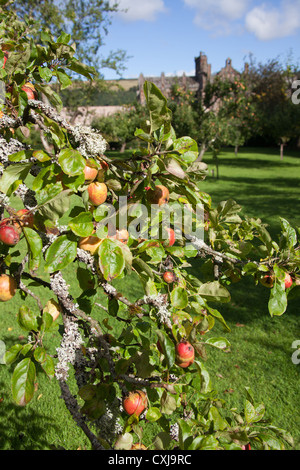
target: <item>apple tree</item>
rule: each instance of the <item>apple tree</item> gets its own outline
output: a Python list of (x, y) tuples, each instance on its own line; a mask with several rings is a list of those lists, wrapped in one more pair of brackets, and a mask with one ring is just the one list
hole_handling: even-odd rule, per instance
[[(271, 315), (281, 315), (286, 311), (289, 294), (299, 290), (299, 231), (282, 218), (282, 231), (274, 241), (260, 218), (241, 217), (241, 207), (234, 200), (225, 200), (215, 206), (209, 194), (201, 191), (201, 182), (206, 176), (206, 166), (198, 160), (197, 142), (188, 136), (176, 136), (166, 98), (152, 82), (145, 82), (144, 89), (148, 114), (145, 123), (134, 132), (142, 145), (129, 156), (122, 154), (108, 158), (106, 142), (99, 131), (88, 127), (70, 125), (60, 114), (61, 100), (50, 84), (57, 81), (64, 87), (70, 85), (73, 70), (92, 80), (94, 70), (77, 61), (70, 36), (63, 34), (55, 40), (49, 32), (41, 31), (39, 43), (35, 43), (27, 32), (37, 26), (33, 21), (22, 22), (14, 14), (0, 11), (1, 35), (0, 70), (5, 89), (1, 107), (0, 248), (0, 302), (9, 302), (13, 312), (15, 295), (23, 299), (16, 320), (29, 336), (8, 349), (4, 355), (5, 364), (11, 371), (12, 398), (17, 406), (29, 406), (35, 398), (35, 385), (41, 373), (58, 382), (66, 408), (88, 438), (93, 449), (135, 449), (142, 445), (151, 450), (172, 449), (188, 450), (281, 449), (294, 445), (291, 435), (265, 420), (265, 404), (256, 401), (250, 388), (246, 388), (244, 410), (230, 410), (214, 389), (206, 359), (207, 348), (218, 348), (221, 354), (230, 347), (229, 339), (213, 334), (216, 322), (229, 331), (221, 312), (223, 303), (231, 300), (227, 284), (250, 275), (255, 283), (263, 282), (270, 290), (269, 310)], [(42, 129), (50, 151), (35, 149), (24, 143), (24, 133), (37, 128)], [(60, 335), (55, 354), (47, 349), (47, 338), (54, 330)], [(135, 299), (128, 290), (128, 285), (139, 286)], [(71, 267), (74, 286), (67, 283), (66, 274)], [(36, 286), (50, 294), (50, 299), (37, 293)], [(197, 261), (197, 277), (190, 269), (193, 261)], [(12, 203), (17, 197), (23, 208), (17, 210)], [(40, 100), (41, 94), (48, 96), (49, 105)]]

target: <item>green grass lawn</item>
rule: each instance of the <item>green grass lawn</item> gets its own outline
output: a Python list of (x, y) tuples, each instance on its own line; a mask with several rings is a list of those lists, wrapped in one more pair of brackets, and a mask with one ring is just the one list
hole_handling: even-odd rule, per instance
[[(226, 336), (231, 344), (230, 351), (225, 353), (212, 348), (208, 352), (207, 365), (215, 387), (231, 407), (242, 407), (245, 396), (244, 387), (251, 386), (257, 400), (265, 403), (268, 415), (276, 426), (287, 429), (294, 437), (296, 449), (300, 449), (300, 437), (299, 388), (300, 366), (292, 363), (292, 342), (300, 339), (300, 329), (298, 300), (291, 301), (283, 317), (270, 318), (267, 308), (269, 290), (261, 286), (254, 286), (252, 280), (246, 279), (230, 287), (233, 302), (217, 306), (231, 329), (231, 333), (224, 333), (218, 325), (212, 331)], [(237, 158), (231, 151), (223, 151), (220, 156), (220, 179), (213, 178), (211, 172), (214, 167), (210, 154), (205, 155), (204, 160), (209, 166), (209, 174), (206, 180), (200, 183), (201, 190), (208, 192), (212, 197), (214, 206), (220, 201), (232, 198), (243, 206), (243, 214), (260, 218), (269, 225), (269, 231), (274, 237), (279, 227), (278, 215), (286, 218), (294, 225), (300, 226), (300, 152), (287, 152), (281, 162), (278, 150), (258, 149), (241, 149)], [(32, 402), (25, 408), (15, 406), (11, 399), (10, 382), (10, 369), (0, 364), (0, 449), (46, 449), (53, 445), (72, 450), (89, 448), (89, 443), (80, 429), (73, 423), (61, 399), (58, 384), (41, 376), (36, 394)], [(24, 332), (17, 325), (15, 315), (23, 301), (18, 293), (13, 301), (1, 305), (0, 338), (8, 347), (18, 341), (22, 342)], [(129, 278), (122, 281), (121, 288), (128, 297), (137, 298), (140, 289), (135, 281)], [(49, 341), (49, 347), (54, 353), (59, 333), (55, 331)], [(67, 283), (72, 283), (73, 269), (66, 268)], [(50, 292), (44, 292), (44, 300), (50, 296)], [(72, 285), (75, 293), (78, 286)], [(29, 299), (33, 306), (35, 300)], [(198, 269), (195, 262), (193, 268)]]

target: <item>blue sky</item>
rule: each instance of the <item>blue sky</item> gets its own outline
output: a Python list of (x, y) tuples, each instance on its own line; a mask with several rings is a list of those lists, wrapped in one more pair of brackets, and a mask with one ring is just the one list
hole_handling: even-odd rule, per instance
[[(300, 63), (300, 0), (136, 0), (119, 0), (119, 8), (126, 8), (127, 12), (114, 13), (108, 34), (105, 38), (105, 46), (101, 48), (103, 56), (118, 49), (124, 49), (130, 58), (126, 63), (127, 70), (122, 74), (122, 78), (136, 78), (141, 72), (146, 76), (157, 76), (163, 72), (167, 75), (181, 75), (183, 71), (188, 75), (192, 75), (194, 70), (194, 59), (201, 51), (208, 56), (208, 61), (212, 66), (212, 72), (216, 72), (225, 65), (226, 58), (230, 57), (235, 68), (241, 71), (250, 54), (259, 62), (278, 57), (284, 64), (291, 55), (293, 63)], [(106, 79), (119, 78), (116, 74), (108, 69), (102, 69)]]

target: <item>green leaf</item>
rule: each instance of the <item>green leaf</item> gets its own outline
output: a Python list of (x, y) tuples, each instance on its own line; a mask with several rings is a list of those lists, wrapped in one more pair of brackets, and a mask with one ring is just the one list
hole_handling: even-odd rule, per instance
[(149, 422), (154, 422), (160, 419), (162, 415), (159, 409), (160, 408), (154, 407), (150, 407), (147, 411), (146, 416), (146, 420), (151, 421)]
[(197, 367), (199, 376), (200, 377), (201, 385), (200, 392), (203, 393), (207, 393), (212, 391), (212, 385), (210, 377), (208, 372), (203, 363), (199, 361), (195, 360), (194, 363)]
[(190, 137), (186, 136), (174, 140), (173, 145), (173, 149), (177, 151), (181, 154), (183, 160), (187, 163), (192, 163), (197, 159), (198, 155), (198, 146), (196, 141)]
[(47, 97), (51, 104), (60, 111), (62, 110), (63, 104), (61, 99), (59, 95), (53, 89), (50, 85), (40, 84), (42, 83), (35, 83), (35, 88)]
[(120, 246), (112, 240), (108, 239), (104, 239), (100, 246), (98, 250), (99, 264), (100, 269), (104, 277), (108, 282), (120, 276), (125, 268), (125, 260), (123, 252)]
[(93, 222), (93, 216), (91, 212), (82, 212), (71, 220), (68, 225), (71, 229), (73, 233), (81, 237), (87, 237), (91, 235), (94, 229)]
[(38, 195), (38, 201), (40, 206), (39, 211), (42, 215), (52, 221), (56, 220), (63, 216), (68, 210), (70, 207), (70, 196), (71, 190), (66, 190), (62, 191), (62, 186), (60, 182), (46, 189), (41, 191)]
[(42, 250), (43, 246), (42, 241), (40, 237), (36, 231), (28, 227), (23, 227), (23, 232), (25, 235), (26, 240), (28, 245), (28, 248), (30, 252), (29, 263), (29, 270), (34, 271), (38, 269), (40, 265), (42, 258)]
[(247, 423), (251, 423), (258, 422), (262, 419), (265, 413), (265, 408), (264, 404), (260, 404), (256, 407), (251, 403), (247, 400), (246, 399), (244, 408), (245, 418), (247, 422)]
[(85, 160), (82, 156), (77, 150), (69, 149), (64, 149), (59, 153), (58, 157), (58, 161), (64, 173), (70, 176), (73, 176), (82, 174), (85, 167)]
[(8, 191), (11, 186), (15, 181), (20, 180), (24, 180), (29, 172), (33, 164), (34, 163), (30, 163), (26, 162), (27, 163), (17, 163), (13, 165), (8, 166), (3, 172), (3, 173), (0, 179), (0, 192), (7, 194)]
[(229, 302), (231, 298), (229, 291), (225, 288), (225, 287), (221, 285), (219, 281), (211, 281), (213, 282), (208, 282), (204, 284), (202, 284), (198, 290), (198, 294), (202, 297), (209, 301), (224, 302), (222, 303)]
[(171, 395), (164, 390), (164, 391), (161, 398), (161, 411), (163, 414), (172, 415), (173, 413), (176, 409), (177, 408), (176, 401), (175, 397)]
[(150, 116), (150, 134), (161, 128), (161, 126), (165, 125), (165, 133), (169, 132), (171, 127), (171, 112), (167, 105), (167, 100), (157, 86), (152, 83), (148, 81), (145, 81), (144, 86), (144, 93)]
[(61, 270), (69, 264), (74, 261), (77, 255), (77, 242), (73, 240), (66, 234), (55, 239), (51, 246), (47, 250), (45, 256), (45, 262), (46, 260), (45, 268), (45, 272), (52, 273), (56, 271)]
[(57, 70), (56, 75), (57, 73), (57, 77), (61, 85), (61, 88), (62, 90), (66, 88), (72, 84), (72, 81), (68, 75), (62, 70)]
[(27, 306), (21, 306), (19, 310), (17, 319), (19, 326), (23, 329), (27, 331), (38, 331), (38, 326), (37, 317), (36, 313), (32, 312)]
[(295, 230), (285, 218), (279, 217), (282, 229), (282, 235), (281, 246), (284, 245), (283, 248), (287, 248), (291, 250), (296, 244), (297, 242), (297, 235)]
[(31, 359), (32, 358), (25, 358), (20, 362), (18, 363), (14, 370), (12, 377), (12, 395), (14, 400), (18, 405), (23, 406), (30, 402), (33, 397), (34, 393), (34, 386), (36, 374), (35, 366)]
[(23, 345), (19, 344), (15, 344), (8, 350), (6, 352), (4, 356), (4, 360), (6, 365), (9, 365), (16, 361), (23, 348)]
[(220, 337), (211, 337), (205, 341), (205, 344), (207, 344), (215, 347), (219, 349), (227, 349), (229, 346), (230, 348), (230, 343), (226, 338)]
[(161, 330), (157, 330), (156, 333), (160, 344), (164, 355), (166, 358), (169, 370), (172, 367), (175, 362), (176, 353), (174, 344), (167, 334)]
[(171, 303), (174, 308), (180, 309), (182, 310), (187, 307), (188, 303), (188, 297), (187, 293), (185, 289), (181, 287), (176, 287), (172, 290), (171, 295)]
[(279, 316), (283, 314), (286, 310), (287, 306), (287, 296), (284, 284), (284, 282), (280, 282), (276, 279), (273, 287), (272, 287), (269, 300), (268, 305), (269, 312), (271, 316), (275, 316), (273, 315)]
[(177, 422), (179, 426), (179, 443), (181, 451), (186, 449), (186, 444), (185, 446), (186, 441), (190, 439), (191, 435), (191, 426), (184, 420), (180, 418), (178, 418)]

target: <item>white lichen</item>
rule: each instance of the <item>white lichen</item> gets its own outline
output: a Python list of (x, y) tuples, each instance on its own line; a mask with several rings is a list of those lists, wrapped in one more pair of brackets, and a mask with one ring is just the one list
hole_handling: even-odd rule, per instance
[(60, 381), (64, 381), (68, 378), (70, 365), (74, 365), (76, 358), (76, 353), (83, 343), (81, 335), (78, 328), (78, 324), (70, 319), (66, 318), (65, 323), (65, 329), (60, 347), (56, 349), (57, 351), (58, 362), (55, 368), (55, 377)]
[(98, 130), (93, 129), (88, 126), (76, 126), (72, 128), (72, 134), (75, 141), (78, 146), (77, 149), (81, 154), (83, 156), (87, 158), (103, 155), (105, 152), (107, 147), (107, 143)]

